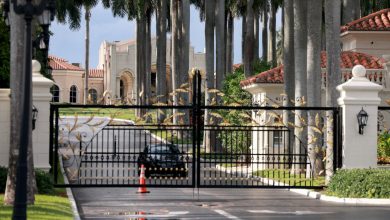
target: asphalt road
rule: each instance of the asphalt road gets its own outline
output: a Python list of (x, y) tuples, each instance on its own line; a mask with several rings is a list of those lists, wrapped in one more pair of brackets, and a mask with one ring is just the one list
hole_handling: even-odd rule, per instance
[(166, 188), (147, 188), (151, 192), (147, 194), (136, 194), (137, 188), (78, 188), (73, 190), (82, 219), (192, 219), (312, 219), (351, 219), (355, 220), (360, 219), (389, 219), (390, 213), (390, 207), (372, 206), (356, 206), (325, 202), (308, 198), (286, 190), (254, 189), (202, 189)]

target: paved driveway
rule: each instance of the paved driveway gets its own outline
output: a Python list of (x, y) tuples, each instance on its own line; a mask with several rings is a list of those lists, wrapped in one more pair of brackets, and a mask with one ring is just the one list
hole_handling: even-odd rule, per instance
[(199, 189), (199, 195), (197, 189), (148, 188), (152, 192), (148, 194), (136, 194), (137, 188), (79, 188), (73, 189), (82, 219), (203, 219), (351, 219), (355, 220), (360, 219), (389, 219), (390, 213), (390, 207), (372, 206), (356, 206), (325, 202), (313, 199), (285, 190), (255, 189)]

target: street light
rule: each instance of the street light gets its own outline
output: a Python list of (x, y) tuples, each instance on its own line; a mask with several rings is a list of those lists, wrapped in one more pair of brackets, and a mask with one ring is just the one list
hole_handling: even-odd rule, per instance
[(358, 114), (357, 117), (359, 128), (359, 134), (363, 135), (363, 130), (364, 128), (367, 124), (368, 119), (368, 115), (366, 111), (362, 108)]
[[(20, 140), (16, 140), (19, 144), (19, 152), (17, 169), (16, 180), (15, 198), (12, 219), (26, 219), (27, 199), (27, 150), (31, 134), (31, 129), (30, 125), (31, 121), (32, 97), (31, 99), (32, 89), (31, 85), (32, 83), (32, 51), (31, 28), (32, 19), (37, 18), (40, 25), (49, 25), (54, 18), (55, 8), (55, 0), (41, 0), (39, 4), (33, 4), (33, 0), (26, 0), (25, 3), (18, 3), (18, 0), (11, 0), (13, 12), (18, 15), (23, 15), (26, 22), (25, 31), (25, 48), (24, 67), (25, 73), (24, 87), (22, 92), (23, 96), (22, 105), (22, 111), (20, 129)], [(10, 11), (10, 0), (4, 0), (5, 11), (3, 14), (7, 23), (10, 23), (9, 13)]]

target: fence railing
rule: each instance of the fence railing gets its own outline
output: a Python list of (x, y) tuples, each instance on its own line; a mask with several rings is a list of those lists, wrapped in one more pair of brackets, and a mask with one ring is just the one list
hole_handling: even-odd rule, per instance
[[(386, 89), (387, 75), (387, 70), (385, 69), (367, 69), (366, 77), (372, 82), (376, 83), (385, 87)], [(342, 84), (352, 78), (352, 69), (341, 69), (342, 79)], [(325, 78), (326, 69), (322, 69), (322, 87), (325, 88), (326, 84), (326, 76)]]

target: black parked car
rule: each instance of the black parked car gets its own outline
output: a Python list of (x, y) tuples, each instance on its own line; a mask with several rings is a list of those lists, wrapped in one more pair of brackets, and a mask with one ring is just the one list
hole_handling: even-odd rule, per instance
[(183, 177), (187, 177), (187, 172), (184, 160), (184, 155), (180, 151), (176, 145), (170, 144), (159, 144), (147, 145), (142, 152), (140, 152), (137, 162), (138, 164), (138, 173), (140, 175), (142, 163), (145, 168), (145, 177), (156, 176), (164, 176)]

